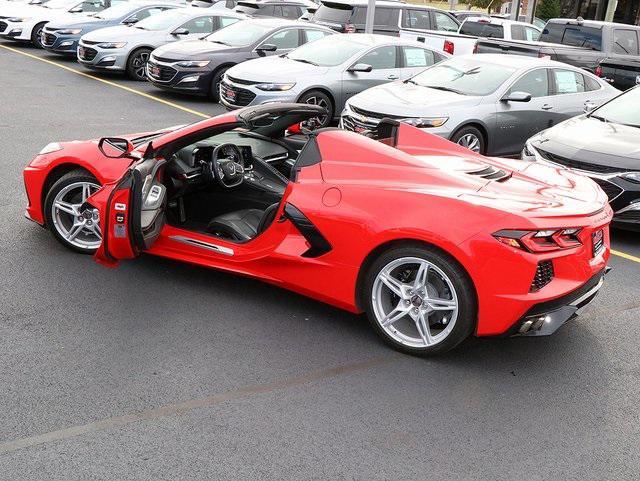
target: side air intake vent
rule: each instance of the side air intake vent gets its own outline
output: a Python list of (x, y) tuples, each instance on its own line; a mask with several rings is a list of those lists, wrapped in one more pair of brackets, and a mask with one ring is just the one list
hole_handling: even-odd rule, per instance
[(538, 291), (551, 282), (554, 276), (554, 270), (552, 261), (548, 260), (539, 262), (536, 271), (535, 275), (530, 288), (530, 292), (536, 292)]
[(508, 173), (505, 171), (492, 166), (485, 166), (478, 169), (470, 171), (467, 171), (467, 174), (481, 177), (490, 180), (494, 180), (500, 182), (507, 180), (511, 177), (512, 173)]

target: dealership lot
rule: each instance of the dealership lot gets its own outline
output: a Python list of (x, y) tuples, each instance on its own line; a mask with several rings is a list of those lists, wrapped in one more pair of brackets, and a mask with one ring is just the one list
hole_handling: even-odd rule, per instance
[(614, 232), (612, 271), (598, 299), (578, 318), (547, 339), (470, 340), (443, 358), (423, 360), (400, 355), (383, 346), (363, 319), (259, 282), (147, 256), (110, 271), (64, 249), (47, 232), (24, 219), (23, 166), (49, 141), (100, 137), (190, 122), (224, 111), (219, 105), (158, 91), (149, 84), (102, 76), (108, 84), (71, 71), (85, 72), (76, 63), (13, 44), (0, 44), (0, 133), (4, 174), (0, 179), (0, 293), (0, 479), (436, 479), (635, 479), (640, 465), (638, 431), (640, 390), (637, 324), (640, 311), (640, 242), (637, 235)]

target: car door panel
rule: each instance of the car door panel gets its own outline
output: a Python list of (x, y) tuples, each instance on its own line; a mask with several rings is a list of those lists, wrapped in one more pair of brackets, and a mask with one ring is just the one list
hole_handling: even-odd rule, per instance
[(399, 56), (398, 49), (394, 46), (383, 46), (370, 50), (349, 66), (349, 68), (357, 64), (365, 64), (370, 65), (374, 68), (369, 72), (351, 72), (347, 69), (343, 74), (342, 80), (343, 88), (342, 87), (343, 96), (342, 103), (346, 102), (350, 97), (362, 91), (380, 84), (389, 82), (400, 78), (402, 74), (402, 70), (399, 66)]

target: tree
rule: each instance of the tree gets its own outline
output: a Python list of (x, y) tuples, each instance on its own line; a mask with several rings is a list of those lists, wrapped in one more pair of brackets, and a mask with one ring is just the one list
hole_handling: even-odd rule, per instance
[(535, 15), (541, 19), (546, 21), (552, 18), (556, 18), (560, 17), (561, 7), (560, 0), (540, 0), (536, 6)]

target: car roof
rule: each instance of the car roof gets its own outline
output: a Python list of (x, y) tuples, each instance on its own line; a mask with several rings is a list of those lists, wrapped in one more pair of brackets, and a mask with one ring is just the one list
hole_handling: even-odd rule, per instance
[(578, 19), (562, 18), (556, 18), (548, 20), (549, 23), (558, 24), (582, 25), (591, 27), (600, 28), (604, 26), (612, 26), (623, 27), (629, 29), (639, 29), (640, 27), (636, 25), (625, 24), (614, 22), (610, 22), (591, 20)]
[(277, 17), (256, 17), (252, 18), (249, 18), (243, 21), (248, 22), (254, 24), (275, 28), (283, 26), (303, 26), (309, 28), (320, 29), (333, 32), (331, 29), (322, 25), (310, 23), (306, 21), (302, 21), (286, 19)]
[(486, 53), (488, 54), (470, 54), (457, 56), (452, 58), (464, 58), (492, 64), (520, 69), (537, 66), (544, 67), (560, 67), (575, 70), (581, 70), (579, 68), (563, 63), (552, 60), (548, 58), (543, 58), (515, 55), (493, 54)]
[(304, 2), (297, 0), (242, 0), (237, 3), (237, 6), (248, 6), (270, 4), (277, 4), (298, 5), (305, 6)]
[[(412, 8), (432, 9), (434, 8), (423, 5), (417, 5), (413, 4), (409, 5), (404, 1), (382, 0), (375, 0), (376, 7), (385, 7), (398, 8), (398, 9), (409, 6)], [(321, 4), (340, 4), (354, 6), (368, 6), (368, 0), (328, 0), (326, 2), (321, 0)]]
[[(355, 33), (346, 35), (340, 35), (340, 38), (347, 40), (353, 40), (354, 43), (358, 43), (364, 46), (393, 45), (403, 45), (418, 46), (422, 48), (434, 50), (427, 45), (423, 43), (398, 37), (386, 35), (361, 33)], [(308, 22), (301, 22), (304, 23), (308, 25)]]
[(539, 28), (530, 23), (501, 18), (491, 17), (479, 15), (480, 16), (468, 17), (463, 21), (469, 23), (474, 22), (505, 26), (516, 25), (530, 26), (536, 29), (540, 29)]

